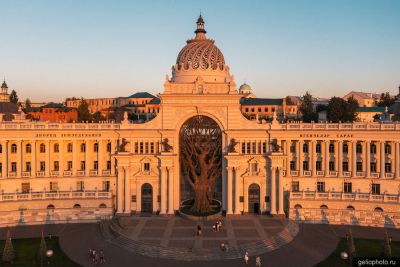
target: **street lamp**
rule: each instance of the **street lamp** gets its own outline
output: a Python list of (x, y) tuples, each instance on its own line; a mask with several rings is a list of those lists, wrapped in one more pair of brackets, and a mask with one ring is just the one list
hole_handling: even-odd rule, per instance
[(50, 264), (50, 260), (49, 262), (50, 259), (54, 254), (53, 250), (50, 249), (46, 251), (46, 255), (48, 259), (48, 264)]

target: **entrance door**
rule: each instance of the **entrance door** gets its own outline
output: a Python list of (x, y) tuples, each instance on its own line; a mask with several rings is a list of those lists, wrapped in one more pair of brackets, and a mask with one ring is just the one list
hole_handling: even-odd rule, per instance
[(143, 212), (152, 213), (153, 209), (153, 196), (152, 187), (150, 184), (146, 183), (142, 185), (141, 194), (141, 211)]
[(251, 213), (259, 214), (260, 212), (260, 187), (256, 184), (252, 184), (249, 186), (248, 193), (248, 212)]

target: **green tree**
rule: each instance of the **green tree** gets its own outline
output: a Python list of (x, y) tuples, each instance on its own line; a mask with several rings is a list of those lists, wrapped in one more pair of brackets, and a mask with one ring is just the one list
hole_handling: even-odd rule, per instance
[(392, 105), (394, 103), (395, 99), (390, 96), (389, 92), (385, 92), (387, 93), (382, 93), (380, 97), (380, 99), (377, 103), (378, 106), (383, 107), (388, 107)]
[(30, 111), (31, 109), (31, 101), (28, 97), (25, 101), (25, 107), (26, 111)]
[(83, 99), (82, 99), (77, 109), (78, 113), (78, 122), (83, 122), (91, 120), (91, 115), (88, 108), (89, 106), (87, 102)]
[(357, 100), (352, 97), (350, 97), (347, 101), (345, 110), (344, 121), (349, 122), (353, 122), (357, 120), (357, 116), (356, 111), (359, 106), (359, 104)]
[(92, 120), (97, 123), (98, 122), (106, 120), (106, 118), (102, 115), (100, 111), (95, 112), (92, 116)]
[(15, 90), (12, 90), (12, 91), (9, 97), (10, 102), (15, 103), (13, 104), (18, 104), (18, 101), (19, 99)]
[(316, 112), (314, 112), (313, 108), (312, 99), (312, 95), (307, 92), (306, 93), (303, 97), (303, 100), (300, 107), (300, 111), (302, 114), (302, 120), (305, 122), (317, 121), (318, 120), (318, 116)]
[(15, 254), (14, 249), (12, 243), (11, 235), (9, 230), (7, 230), (5, 245), (3, 252), (2, 259), (3, 262), (12, 262), (15, 258)]
[(327, 110), (327, 114), (328, 120), (336, 123), (340, 121), (344, 121), (345, 117), (346, 111), (347, 102), (343, 99), (338, 97), (332, 97), (329, 101)]

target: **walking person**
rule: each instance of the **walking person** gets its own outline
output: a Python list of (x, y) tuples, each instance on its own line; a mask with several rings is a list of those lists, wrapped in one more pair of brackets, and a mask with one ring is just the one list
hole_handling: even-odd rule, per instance
[(247, 251), (246, 250), (244, 257), (245, 264), (248, 265), (249, 257), (249, 255)]
[(257, 256), (256, 259), (256, 267), (261, 267), (261, 260), (260, 256)]

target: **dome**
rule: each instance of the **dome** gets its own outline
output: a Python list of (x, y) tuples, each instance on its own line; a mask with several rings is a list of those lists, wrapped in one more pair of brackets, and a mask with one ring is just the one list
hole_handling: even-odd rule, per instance
[(242, 84), (239, 88), (239, 91), (250, 90), (252, 90), (250, 86), (246, 83)]
[(197, 21), (197, 28), (195, 32), (196, 34), (195, 38), (187, 41), (187, 45), (182, 49), (178, 55), (176, 62), (179, 69), (183, 67), (184, 69), (188, 69), (190, 67), (193, 69), (201, 69), (205, 70), (209, 68), (215, 70), (219, 67), (222, 70), (225, 64), (224, 57), (222, 53), (219, 49), (214, 43), (214, 40), (207, 39), (205, 35), (204, 22), (203, 18), (200, 16)]

